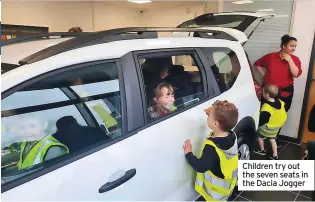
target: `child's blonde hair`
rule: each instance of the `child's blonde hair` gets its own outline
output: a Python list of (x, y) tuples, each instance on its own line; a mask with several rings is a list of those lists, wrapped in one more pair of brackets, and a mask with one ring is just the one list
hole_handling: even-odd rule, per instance
[(278, 91), (279, 91), (277, 86), (276, 85), (268, 84), (266, 85), (265, 85), (263, 89), (265, 93), (266, 93), (272, 98), (273, 98), (277, 97), (278, 93)]

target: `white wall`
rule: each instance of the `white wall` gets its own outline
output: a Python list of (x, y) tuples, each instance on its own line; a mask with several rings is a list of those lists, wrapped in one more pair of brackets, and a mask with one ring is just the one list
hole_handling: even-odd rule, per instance
[[(171, 5), (165, 8), (161, 9), (155, 9), (145, 10), (143, 14), (143, 19), (142, 19), (145, 26), (154, 26), (175, 27), (183, 22), (193, 18), (199, 15), (205, 14), (204, 13), (204, 2), (200, 1), (198, 2), (181, 2), (176, 4), (178, 5)], [(207, 5), (207, 12), (217, 12), (217, 3), (215, 2), (208, 2)], [(165, 4), (173, 4), (170, 2), (162, 2)]]
[(93, 31), (92, 18), (92, 6), (90, 2), (30, 2), (32, 1), (24, 2), (19, 2), (17, 1), (11, 2), (5, 1), (7, 2), (2, 2), (2, 24), (13, 24), (22, 25), (41, 26), (45, 26), (49, 27), (49, 31), (55, 32), (62, 31), (68, 31), (70, 27), (79, 26), (85, 31)]
[[(168, 26), (173, 27), (204, 12), (204, 5), (203, 1), (176, 1), (168, 2), (162, 1), (145, 4), (136, 4), (127, 2), (111, 1), (94, 2), (74, 1), (63, 2), (59, 1), (39, 2), (41, 1), (6, 1), (2, 3), (2, 24), (30, 25), (35, 26), (47, 26), (51, 32), (66, 31), (75, 26), (79, 26), (85, 31), (96, 31), (121, 27), (148, 26)], [(207, 2), (207, 12), (217, 12), (217, 2)]]
[(308, 71), (313, 42), (315, 30), (315, 19), (314, 15), (315, 7), (315, 0), (296, 0), (295, 11), (292, 17), (293, 17), (292, 31), (291, 35), (297, 38), (298, 42), (297, 51), (296, 49), (295, 55), (299, 57), (302, 63), (303, 72), (301, 76), (295, 80), (295, 92), (291, 109), (289, 110), (287, 122), (279, 134), (295, 138), (298, 137), (298, 132), (301, 113), (305, 89), (305, 87)]
[(117, 28), (122, 27), (133, 27), (142, 26), (141, 22), (143, 17), (141, 16), (140, 11), (134, 8), (130, 8), (121, 6), (120, 5), (119, 3), (109, 2), (93, 2), (95, 31)]

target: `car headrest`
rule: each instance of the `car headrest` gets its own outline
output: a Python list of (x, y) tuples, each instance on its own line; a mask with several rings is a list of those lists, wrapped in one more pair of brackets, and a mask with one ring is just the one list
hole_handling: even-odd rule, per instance
[(56, 126), (58, 131), (61, 131), (66, 129), (70, 127), (69, 126), (76, 124), (78, 124), (76, 120), (73, 116), (63, 116), (65, 117), (61, 117), (58, 121), (57, 119)]
[(169, 72), (170, 70), (170, 74), (176, 74), (185, 72), (185, 69), (183, 65), (174, 65), (172, 66), (174, 67), (170, 68)]

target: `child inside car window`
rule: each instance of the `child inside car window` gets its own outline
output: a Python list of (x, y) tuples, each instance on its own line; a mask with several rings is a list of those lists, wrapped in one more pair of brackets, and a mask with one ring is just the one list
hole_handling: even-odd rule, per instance
[(171, 111), (176, 110), (176, 107), (174, 105), (174, 100), (175, 102), (174, 95), (174, 88), (169, 84), (165, 82), (162, 83), (161, 83), (155, 88), (154, 92), (154, 96), (151, 102), (151, 107), (148, 108), (149, 117), (154, 118), (167, 114)]

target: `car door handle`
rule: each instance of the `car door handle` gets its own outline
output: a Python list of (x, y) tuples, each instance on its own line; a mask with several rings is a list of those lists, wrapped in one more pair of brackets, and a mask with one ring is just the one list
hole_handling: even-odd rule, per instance
[(134, 168), (135, 169), (131, 169), (126, 172), (125, 175), (118, 179), (114, 181), (110, 182), (108, 182), (102, 186), (99, 190), (99, 193), (101, 193), (109, 191), (121, 185), (126, 182), (132, 178), (136, 175), (136, 169)]

